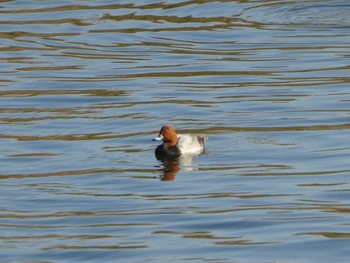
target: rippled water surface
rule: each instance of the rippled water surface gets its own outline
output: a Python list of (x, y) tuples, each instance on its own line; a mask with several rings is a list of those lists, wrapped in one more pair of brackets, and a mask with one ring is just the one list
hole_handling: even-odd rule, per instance
[[(0, 220), (0, 259), (5, 262), (312, 262), (348, 262), (350, 253), (350, 4), (348, 0), (268, 1), (202, 1), (1, 1), (0, 6), (0, 187), (1, 191)], [(209, 138), (205, 153), (191, 160), (180, 160), (170, 163), (158, 161), (153, 154), (157, 143), (151, 141), (163, 124), (171, 124), (181, 133), (207, 134)]]

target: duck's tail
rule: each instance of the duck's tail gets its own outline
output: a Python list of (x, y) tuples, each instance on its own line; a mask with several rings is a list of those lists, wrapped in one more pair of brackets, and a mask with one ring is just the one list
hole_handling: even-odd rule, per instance
[(198, 138), (198, 142), (204, 147), (205, 146), (205, 142), (208, 140), (208, 136), (207, 135), (204, 135), (196, 137)]

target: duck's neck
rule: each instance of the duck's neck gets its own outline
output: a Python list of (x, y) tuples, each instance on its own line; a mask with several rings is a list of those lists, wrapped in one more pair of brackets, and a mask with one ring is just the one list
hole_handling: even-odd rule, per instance
[(177, 138), (176, 140), (172, 139), (167, 139), (169, 140), (165, 140), (163, 141), (166, 146), (169, 147), (175, 147), (177, 143)]

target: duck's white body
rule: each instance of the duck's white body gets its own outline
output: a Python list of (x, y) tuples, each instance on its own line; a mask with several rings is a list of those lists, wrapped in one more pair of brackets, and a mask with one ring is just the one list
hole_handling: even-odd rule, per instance
[(184, 134), (179, 134), (177, 137), (177, 147), (181, 153), (182, 154), (193, 153), (201, 153), (204, 149), (204, 143), (206, 138), (203, 136), (199, 136)]

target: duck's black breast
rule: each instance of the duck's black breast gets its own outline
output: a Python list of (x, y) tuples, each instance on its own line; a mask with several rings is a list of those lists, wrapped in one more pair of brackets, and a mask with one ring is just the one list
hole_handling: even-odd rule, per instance
[(176, 146), (167, 147), (166, 145), (162, 144), (158, 146), (155, 151), (155, 156), (156, 154), (157, 159), (159, 159), (163, 157), (176, 157), (180, 155), (181, 154), (179, 150)]

